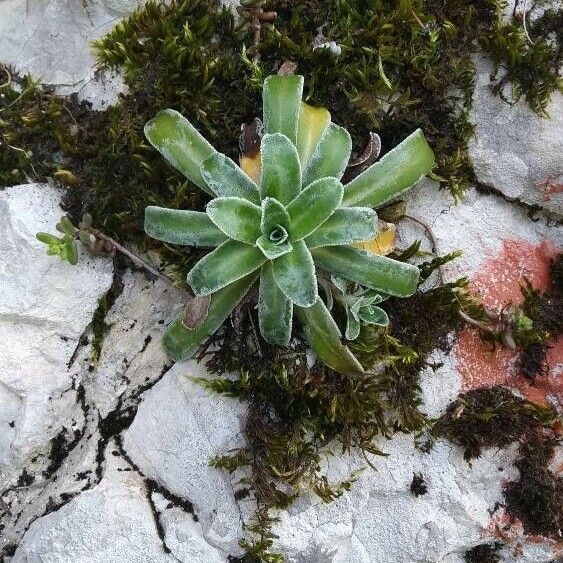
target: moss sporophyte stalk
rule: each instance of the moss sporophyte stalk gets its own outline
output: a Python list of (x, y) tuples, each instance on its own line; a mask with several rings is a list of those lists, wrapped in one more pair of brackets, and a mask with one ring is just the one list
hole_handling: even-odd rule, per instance
[[(433, 168), (434, 156), (421, 131), (417, 130), (399, 145), (344, 186), (340, 183), (352, 151), (351, 137), (345, 129), (333, 123), (327, 110), (302, 103), (303, 77), (295, 75), (272, 75), (263, 82), (263, 129), (259, 151), (253, 156), (256, 166), (245, 165), (253, 178), (229, 158), (217, 152), (185, 118), (173, 110), (163, 110), (145, 126), (145, 136), (165, 158), (191, 181), (213, 197), (203, 212), (147, 206), (145, 217), (145, 229), (148, 235), (167, 243), (216, 248), (198, 261), (188, 273), (187, 281), (196, 297), (187, 303), (186, 311), (171, 324), (164, 337), (164, 346), (174, 360), (189, 359), (206, 338), (217, 330), (253, 285), (259, 279), (258, 304), (259, 329), (264, 339), (272, 345), (287, 346), (291, 340), (294, 314), (299, 318), (305, 338), (318, 357), (332, 369), (346, 373), (364, 371), (361, 364), (342, 341), (340, 331), (319, 293), (319, 275), (326, 278), (323, 288), (330, 294), (339, 293), (348, 315), (346, 338), (353, 340), (359, 335), (361, 322), (384, 325), (388, 322), (385, 313), (375, 305), (388, 296), (407, 297), (416, 291), (420, 274), (418, 267), (364, 251), (352, 246), (377, 236), (377, 216), (373, 208), (404, 192)], [(355, 294), (346, 294), (347, 283), (354, 285)], [(339, 278), (336, 284), (330, 281), (330, 274)]]

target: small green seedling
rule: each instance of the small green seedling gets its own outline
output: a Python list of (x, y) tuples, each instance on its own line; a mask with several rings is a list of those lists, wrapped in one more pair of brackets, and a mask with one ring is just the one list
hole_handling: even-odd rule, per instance
[(331, 368), (346, 373), (362, 371), (362, 366), (341, 340), (340, 330), (318, 293), (318, 269), (337, 275), (359, 286), (359, 298), (349, 308), (351, 316), (350, 336), (358, 330), (360, 322), (385, 323), (387, 318), (375, 304), (381, 300), (378, 294), (406, 297), (416, 292), (420, 270), (415, 266), (356, 249), (352, 244), (371, 239), (377, 235), (377, 215), (373, 209), (405, 191), (433, 168), (434, 156), (421, 131), (417, 130), (379, 161), (373, 164), (345, 186), (340, 181), (351, 156), (352, 144), (349, 132), (332, 122), (326, 109), (312, 107), (302, 102), (303, 77), (295, 75), (269, 76), (263, 86), (263, 134), (261, 138), (259, 158), (260, 172), (252, 178), (228, 157), (217, 152), (187, 120), (174, 110), (164, 110), (145, 125), (145, 135), (152, 145), (190, 180), (211, 196), (205, 212), (147, 207), (145, 217), (145, 230), (149, 236), (168, 243), (215, 248), (196, 263), (188, 274), (187, 281), (196, 297), (192, 302), (197, 311), (180, 315), (169, 327), (164, 337), (164, 346), (173, 359), (184, 360), (192, 356), (204, 340), (218, 329), (255, 282), (259, 281), (258, 314), (261, 334), (268, 343), (285, 346), (290, 342), (294, 312), (299, 319), (305, 336), (316, 354)]
[(78, 261), (78, 250), (75, 238), (75, 228), (67, 216), (63, 216), (60, 221), (56, 226), (57, 230), (62, 233), (61, 238), (45, 232), (40, 232), (36, 234), (36, 238), (41, 242), (47, 245), (47, 254), (59, 256), (63, 261), (67, 261), (72, 265), (76, 265)]

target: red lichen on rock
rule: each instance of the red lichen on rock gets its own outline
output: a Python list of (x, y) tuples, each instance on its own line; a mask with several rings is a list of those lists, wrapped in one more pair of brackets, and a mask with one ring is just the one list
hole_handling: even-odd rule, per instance
[[(485, 386), (505, 385), (518, 389), (526, 398), (538, 404), (547, 405), (548, 397), (562, 404), (563, 400), (563, 383), (560, 378), (563, 367), (563, 337), (551, 342), (547, 357), (549, 368), (548, 373), (536, 377), (533, 383), (519, 374), (519, 352), (497, 346), (493, 350), (481, 340), (476, 330), (471, 328), (465, 328), (460, 333), (455, 346), (455, 351), (457, 367), (462, 379), (462, 392)], [(524, 300), (519, 287), (526, 277), (536, 289), (545, 290), (550, 286), (550, 261), (559, 251), (550, 241), (543, 241), (535, 244), (524, 240), (505, 240), (498, 255), (484, 261), (479, 272), (472, 278), (470, 287), (475, 294), (479, 296), (485, 306), (497, 312), (510, 303), (520, 303)]]
[(563, 193), (563, 184), (561, 181), (561, 176), (558, 178), (548, 177), (540, 182), (536, 183), (536, 187), (542, 191), (543, 195), (543, 200), (546, 202), (550, 200), (554, 195)]

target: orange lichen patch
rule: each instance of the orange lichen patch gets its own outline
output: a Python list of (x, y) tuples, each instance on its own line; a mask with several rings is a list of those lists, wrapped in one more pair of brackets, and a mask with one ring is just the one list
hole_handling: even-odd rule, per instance
[[(529, 400), (544, 405), (554, 401), (563, 402), (563, 383), (560, 376), (563, 364), (563, 338), (559, 338), (556, 342), (550, 342), (547, 358), (549, 369), (547, 374), (537, 376), (533, 384), (519, 374), (519, 352), (506, 349), (499, 345), (492, 350), (490, 346), (482, 342), (476, 330), (471, 328), (465, 328), (459, 335), (455, 348), (457, 367), (462, 379), (462, 392), (485, 386), (507, 385), (517, 389)], [(526, 277), (536, 289), (546, 290), (549, 285), (549, 267), (551, 259), (558, 253), (557, 249), (549, 240), (534, 244), (521, 240), (508, 240), (503, 242), (502, 249), (496, 257), (486, 260), (479, 271), (471, 281), (470, 287), (480, 298), (485, 306), (497, 312), (510, 303), (521, 303), (523, 298), (519, 287)]]

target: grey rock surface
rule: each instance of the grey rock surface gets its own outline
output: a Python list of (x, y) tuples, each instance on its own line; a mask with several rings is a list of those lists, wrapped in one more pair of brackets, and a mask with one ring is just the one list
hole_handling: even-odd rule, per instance
[(110, 30), (118, 20), (143, 3), (142, 0), (54, 0), (46, 2), (41, 0), (3, 0), (0, 4), (0, 61), (13, 66), (18, 73), (40, 78), (41, 82), (55, 86), (59, 93), (66, 94), (78, 92), (79, 96), (93, 102), (95, 108), (101, 108), (115, 100), (118, 92), (123, 89), (123, 83), (117, 75), (95, 75), (94, 58), (89, 42), (102, 36)]
[(83, 333), (90, 324), (99, 300), (111, 286), (113, 267), (107, 259), (94, 259), (82, 254), (76, 267), (45, 254), (46, 246), (34, 238), (37, 231), (51, 232), (63, 213), (59, 205), (60, 194), (55, 188), (46, 184), (31, 184), (12, 187), (0, 192), (0, 356), (0, 490), (28, 464), (30, 458), (65, 428), (72, 433), (76, 424), (74, 375), (67, 365), (71, 360)]
[(475, 125), (475, 138), (470, 142), (469, 149), (475, 172), (479, 182), (500, 192), (508, 198), (518, 200), (528, 204), (542, 207), (558, 215), (563, 215), (563, 167), (561, 155), (563, 151), (563, 95), (555, 92), (547, 111), (549, 117), (543, 118), (534, 113), (522, 98), (512, 106), (491, 92), (489, 76), (492, 69), (491, 63), (482, 56), (476, 59), (477, 72), (472, 112), (470, 118)]

